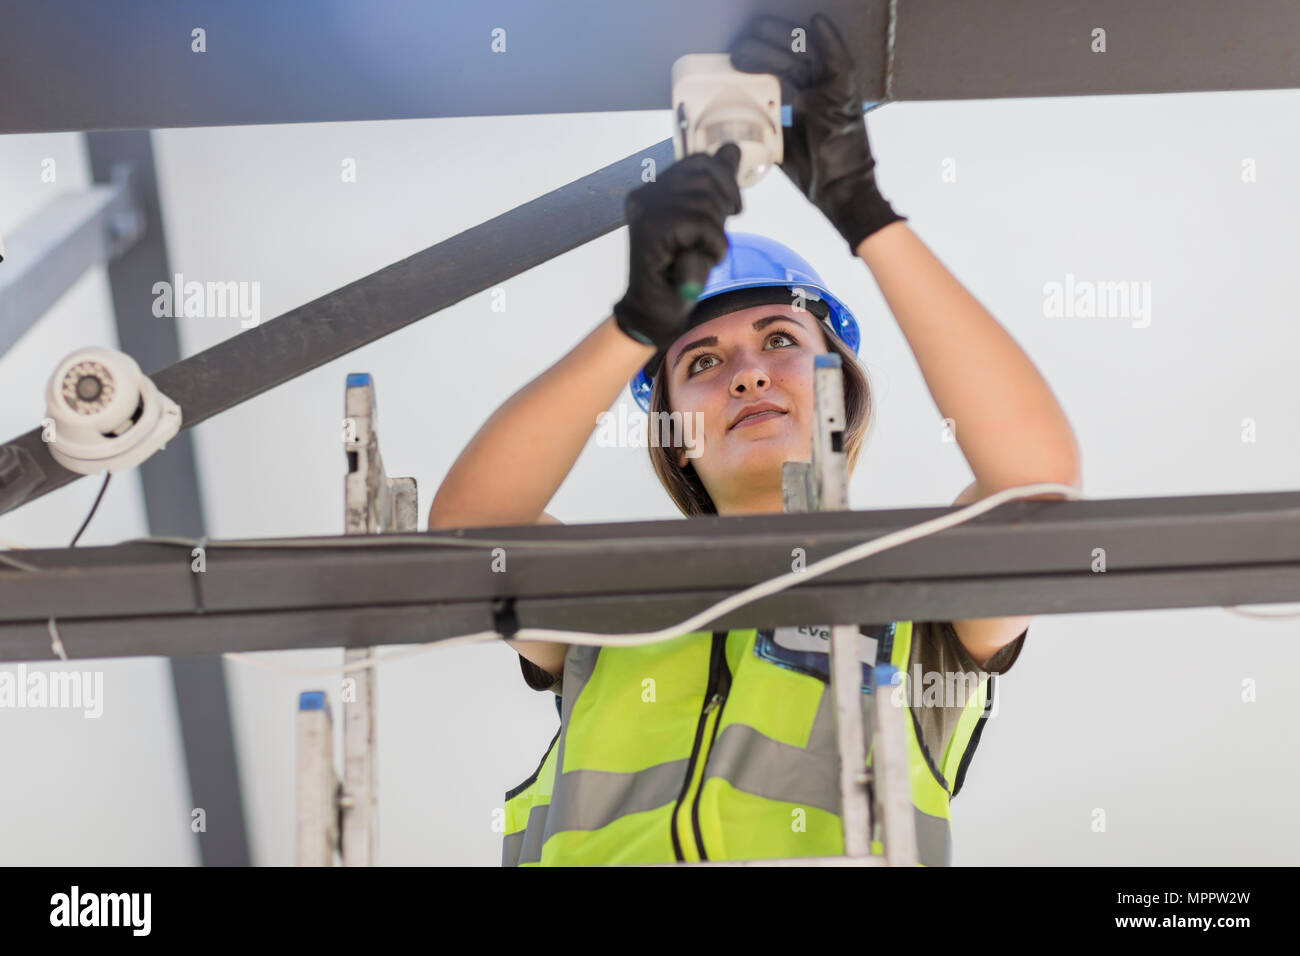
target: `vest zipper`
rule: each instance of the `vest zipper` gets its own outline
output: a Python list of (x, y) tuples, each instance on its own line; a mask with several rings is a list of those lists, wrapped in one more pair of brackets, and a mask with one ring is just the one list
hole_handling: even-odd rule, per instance
[[(714, 717), (708, 745), (703, 756), (703, 768), (707, 768), (707, 763), (716, 739), (721, 719), (721, 707), (725, 702), (730, 690), (731, 676), (725, 653), (725, 633), (715, 646), (719, 668), (719, 681), (717, 689), (706, 708), (706, 714), (717, 706), (718, 712)], [(704, 780), (702, 775), (692, 802), (692, 825), (699, 855), (702, 861), (707, 861), (708, 857), (704, 847), (699, 817), (699, 809)]]
[[(670, 818), (672, 842), (677, 862), (687, 862), (682, 848), (678, 830), (678, 815), (690, 789), (706, 726), (710, 714), (716, 705), (717, 691), (719, 676), (720, 651), (725, 647), (726, 632), (714, 632), (704, 704), (697, 725), (696, 732), (683, 786)], [(702, 856), (702, 847), (696, 845), (697, 855)], [(695, 829), (697, 845), (699, 840), (697, 824)]]

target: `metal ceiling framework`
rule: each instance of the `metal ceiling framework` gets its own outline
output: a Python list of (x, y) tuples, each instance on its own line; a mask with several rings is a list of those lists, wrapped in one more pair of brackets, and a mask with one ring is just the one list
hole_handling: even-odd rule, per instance
[[(191, 3), (148, 2), (110, 13), (91, 0), (66, 0), (12, 12), (11, 28), (0, 39), (0, 82), (22, 75), (28, 82), (7, 88), (41, 90), (39, 105), (21, 96), (0, 98), (0, 132), (79, 128), (238, 124), (667, 107), (669, 63), (684, 52), (726, 49), (757, 12), (774, 12), (790, 20), (812, 13), (815, 4), (738, 2), (704, 8), (678, 0), (643, 8), (594, 10), (577, 0), (561, 0), (541, 11), (520, 0), (450, 10), (399, 0), (386, 6), (325, 2), (313, 8), (309, 21), (244, 0), (211, 9)], [(992, 0), (977, 7), (933, 0), (833, 0), (815, 6), (833, 17), (859, 57), (863, 101), (1278, 88), (1300, 88), (1300, 6), (1280, 0), (1252, 0), (1226, 8), (1213, 0), (1162, 0), (1138, 6), (1115, 0), (1046, 9), (1034, 0)], [(162, 370), (141, 363), (162, 391), (182, 406), (185, 429), (305, 372), (625, 225), (623, 198), (641, 183), (642, 158), (666, 167), (672, 160), (671, 140), (666, 140)], [(35, 428), (0, 447), (0, 515), (78, 478), (54, 462)], [(167, 37), (185, 36), (202, 22), (214, 43), (238, 35), (242, 58), (176, 59)], [(509, 23), (515, 51), (485, 62), (493, 24)], [(411, 95), (383, 105), (396, 76)], [(85, 59), (64, 56), (77, 37), (85, 41)], [(1107, 53), (1092, 52), (1097, 29), (1106, 30)], [(494, 81), (465, 85), (466, 75), (491, 76)], [(573, 51), (592, 40), (594, 59)], [(574, 84), (598, 71), (602, 84)], [(58, 20), (51, 8), (79, 14)]]
[[(627, 633), (669, 626), (740, 590), (791, 570), (793, 548), (804, 548), (808, 563), (956, 509), (924, 508), (700, 518), (685, 520), (464, 529), (428, 535), (266, 539), (253, 548), (208, 541), (205, 571), (195, 574), (189, 545), (127, 542), (112, 546), (23, 551), (21, 559), (40, 570), (0, 572), (0, 660), (36, 660), (51, 655), (46, 619), (57, 612), (60, 637), (70, 656), (94, 658), (429, 642), (491, 629), (502, 600), (512, 600), (519, 626)], [(863, 559), (723, 615), (717, 627), (784, 626), (831, 619), (865, 622), (1232, 605), (1300, 600), (1300, 492), (1008, 503), (958, 526)], [(491, 571), (492, 548), (507, 546), (506, 571)]]
[[(0, 271), (0, 355), (19, 340), (91, 266), (106, 266), (119, 347), (146, 367), (164, 367), (180, 358), (176, 322), (156, 320), (151, 311), (153, 281), (159, 275), (170, 275), (149, 130), (93, 131), (85, 136), (93, 186), (61, 194), (11, 236), (9, 260)], [(246, 866), (250, 861), (223, 661), (220, 655), (169, 657), (169, 666), (193, 806), (204, 807), (210, 827), (198, 832), (199, 856), (205, 865)], [(184, 432), (139, 467), (149, 533), (200, 536), (205, 532), (191, 434)], [(7, 449), (0, 453), (0, 484), (29, 490), (39, 482), (40, 469), (30, 467), (32, 457)]]
[[(86, 0), (54, 0), (8, 10), (0, 50), (0, 132), (87, 131), (668, 108), (669, 66), (678, 55), (724, 50), (757, 12), (799, 21), (819, 9), (831, 16), (856, 51), (863, 102), (1300, 88), (1300, 6), (1286, 0), (1167, 0), (1042, 4), (1040, 0), (868, 0), (592, 5), (582, 0), (484, 2), (453, 9), (419, 0), (366, 3), (321, 0), (306, 14), (250, 1), (147, 0), (122, 7)], [(188, 548), (138, 543), (22, 552), (31, 572), (0, 565), (0, 661), (49, 659), (48, 619), (54, 616), (72, 658), (163, 655), (191, 679), (191, 725), (201, 712), (225, 713), (225, 687), (214, 680), (222, 651), (415, 643), (491, 628), (502, 599), (511, 599), (520, 626), (627, 632), (671, 624), (742, 588), (789, 570), (791, 548), (804, 547), (810, 560), (953, 509), (941, 508), (459, 531), (463, 545), (316, 542), (311, 548), (228, 548), (210, 541), (205, 574), (192, 574)], [(1300, 492), (1009, 504), (966, 524), (862, 561), (718, 618), (719, 627), (795, 624), (826, 618), (866, 621), (1265, 603), (1300, 599)], [(183, 409), (184, 429), (624, 225), (624, 196), (641, 183), (642, 160), (673, 161), (667, 139), (182, 361), (172, 341), (147, 341), (129, 332), (148, 304), (113, 286), (123, 345)], [(202, 532), (192, 450), (183, 431), (173, 448), (142, 466), (151, 530), (190, 537)], [(81, 478), (54, 463), (35, 429), (0, 446), (0, 515)], [(92, 247), (105, 228), (122, 229), (120, 198), (102, 188), (52, 227), (49, 217), (29, 234), (78, 238), (76, 258), (117, 263), (121, 243)], [(36, 299), (67, 280), (50, 271), (25, 277), (22, 316), (0, 324), (20, 335), (41, 310)], [(233, 764), (217, 731), (204, 740), (184, 730), (191, 767)], [(138, 263), (168, 276), (157, 210)], [(482, 550), (503, 537), (516, 542), (508, 574), (488, 573)], [(237, 788), (205, 804), (233, 808), (243, 829)], [(106, 133), (91, 160), (130, 143)], [(489, 38), (503, 28), (508, 55), (492, 54)], [(135, 171), (152, 179), (152, 155)]]
[[(130, 247), (107, 263), (107, 270), (120, 349), (135, 358), (142, 367), (165, 367), (180, 359), (177, 319), (161, 320), (152, 314), (153, 284), (157, 277), (170, 275), (151, 136), (148, 129), (88, 132), (86, 138), (92, 176), (99, 183), (128, 178), (135, 202), (130, 217), (117, 231), (136, 236)], [(251, 861), (223, 657), (216, 654), (170, 656), (168, 661), (193, 806), (206, 809), (206, 825), (197, 835), (201, 862), (213, 866), (248, 866)], [(206, 533), (192, 434), (184, 431), (138, 467), (149, 534), (202, 537)]]
[[(183, 431), (257, 395), (599, 237), (624, 225), (624, 196), (641, 181), (642, 158), (651, 157), (661, 169), (673, 161), (672, 140), (666, 140), (413, 255), (150, 375), (160, 390), (183, 408)], [(4, 445), (21, 453), (32, 465), (8, 480), (0, 479), (0, 515), (81, 477), (55, 463), (36, 428)], [(40, 482), (19, 494), (5, 493), (30, 475), (37, 462), (41, 473)]]
[(129, 165), (114, 170), (88, 189), (63, 193), (8, 236), (7, 258), (0, 270), (0, 356), (7, 352), (91, 266), (110, 264), (140, 241), (143, 213), (137, 200), (133, 172)]
[[(863, 101), (976, 99), (1292, 88), (1300, 87), (1300, 7), (1291, 0), (1056, 0), (818, 0), (657, 0), (653, 3), (593, 3), (589, 0), (478, 0), (472, 3), (431, 3), (426, 0), (314, 0), (311, 5), (268, 5), (257, 0), (134, 0), (129, 4), (105, 4), (98, 0), (47, 0), (39, 4), (10, 4), (0, 41), (0, 130), (11, 132), (209, 126), (668, 109), (671, 64), (682, 53), (724, 51), (755, 13), (769, 13), (800, 23), (820, 9), (836, 23), (861, 67)], [(1103, 30), (1107, 52), (1093, 52), (1095, 30)], [(492, 52), (493, 31), (500, 29), (504, 52)], [(194, 30), (202, 28), (204, 52), (195, 52)]]

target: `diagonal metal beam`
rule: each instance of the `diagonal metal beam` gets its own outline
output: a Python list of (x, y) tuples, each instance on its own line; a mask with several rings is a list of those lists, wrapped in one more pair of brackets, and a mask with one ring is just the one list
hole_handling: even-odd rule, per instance
[[(159, 371), (148, 361), (139, 361), (161, 391), (182, 407), (182, 432), (221, 412), (367, 344), (608, 233), (625, 224), (624, 198), (642, 183), (642, 160), (652, 158), (659, 169), (673, 162), (673, 144), (669, 138), (367, 276)], [(27, 466), (0, 473), (0, 513), (7, 512), (82, 477), (55, 463), (36, 428), (0, 447), (0, 461), (4, 460), (6, 447), (23, 456)], [(38, 483), (24, 491), (22, 485), (36, 466), (42, 472)], [(169, 273), (152, 274), (143, 288)]]
[(121, 167), (114, 176), (85, 190), (67, 193), (52, 201), (10, 235), (0, 279), (0, 356), (13, 346), (51, 306), (93, 266), (108, 264), (139, 238), (142, 213), (136, 203), (129, 165)]
[[(48, 616), (57, 617), (64, 645), (74, 658), (424, 642), (494, 627), (494, 605), (511, 597), (520, 625), (626, 633), (669, 626), (734, 592), (790, 571), (793, 549), (803, 548), (809, 565), (842, 549), (959, 509), (924, 508), (597, 524), (463, 529), (432, 535), (312, 538), (310, 547), (280, 541), (209, 543), (203, 574), (190, 572), (190, 547), (131, 541), (111, 547), (24, 551), (21, 559), (39, 570), (0, 569), (0, 661), (49, 658)], [(1300, 492), (1155, 498), (1009, 502), (964, 524), (861, 560), (728, 613), (716, 621), (718, 627), (755, 627), (833, 621), (949, 620), (979, 617), (1300, 601)], [(507, 549), (507, 571), (492, 571), (492, 548)], [(438, 536), (455, 537), (459, 544), (431, 543)]]
[[(92, 173), (96, 182), (128, 181), (136, 214), (135, 245), (109, 265), (108, 274), (120, 347), (146, 368), (173, 365), (180, 357), (176, 321), (159, 320), (151, 314), (154, 280), (170, 274), (150, 133), (146, 130), (89, 133), (86, 137)], [(176, 657), (169, 660), (193, 806), (205, 809), (207, 829), (198, 834), (201, 861), (209, 866), (248, 866), (250, 857), (223, 660), (218, 654)], [(191, 434), (184, 431), (139, 467), (150, 534), (199, 537), (206, 533)]]
[[(702, 4), (694, 0), (599, 4), (584, 0), (486, 0), (458, 5), (415, 0), (317, 0), (309, 5), (269, 5), (256, 0), (136, 0), (129, 4), (105, 4), (98, 0), (47, 0), (39, 4), (10, 4), (0, 40), (0, 132), (177, 127), (666, 109), (670, 106), (670, 64), (683, 53), (724, 51), (756, 13), (772, 13), (806, 25), (815, 11), (826, 12), (839, 27), (861, 68), (862, 100), (957, 99), (1300, 88), (1295, 38), (1300, 35), (1300, 6), (1292, 0), (1096, 0), (1056, 4), (1037, 0), (781, 0), (731, 0)], [(889, 37), (895, 41), (890, 83), (886, 79)], [(1105, 53), (1094, 50), (1097, 29), (1105, 30)]]

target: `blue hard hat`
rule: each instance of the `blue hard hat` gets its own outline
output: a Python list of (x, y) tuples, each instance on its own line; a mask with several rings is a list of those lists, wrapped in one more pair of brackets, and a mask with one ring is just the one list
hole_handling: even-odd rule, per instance
[[(776, 302), (789, 299), (791, 293), (799, 289), (803, 294), (806, 307), (856, 355), (860, 341), (858, 324), (851, 311), (826, 288), (822, 280), (809, 263), (787, 246), (768, 237), (750, 233), (726, 232), (729, 248), (721, 262), (711, 271), (682, 332), (722, 314), (745, 306), (739, 303), (759, 304), (753, 296), (739, 297), (728, 294), (757, 289), (773, 289), (773, 295), (763, 297), (760, 292), (757, 299)], [(640, 370), (630, 384), (632, 395), (642, 410), (648, 413), (654, 378), (666, 352), (660, 352)], [(702, 308), (702, 303), (725, 295), (729, 297)]]

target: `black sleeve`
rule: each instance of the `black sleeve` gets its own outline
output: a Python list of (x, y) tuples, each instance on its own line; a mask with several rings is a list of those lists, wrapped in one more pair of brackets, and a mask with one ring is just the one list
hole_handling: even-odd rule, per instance
[(520, 655), (519, 659), (522, 673), (525, 681), (531, 689), (538, 691), (545, 691), (550, 690), (559, 682), (561, 675), (553, 675)]

